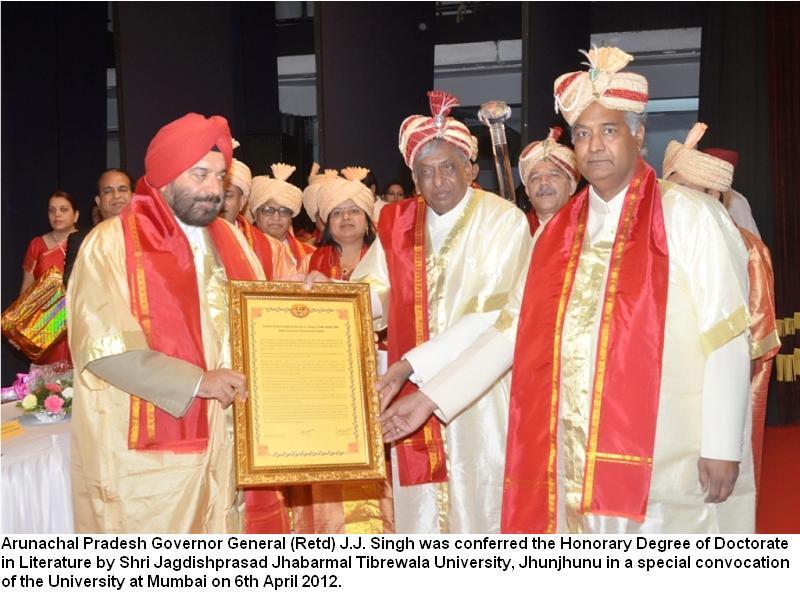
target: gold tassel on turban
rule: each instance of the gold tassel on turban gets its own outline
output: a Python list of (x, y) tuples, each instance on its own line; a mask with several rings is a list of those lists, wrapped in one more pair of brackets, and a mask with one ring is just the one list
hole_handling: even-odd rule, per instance
[(596, 102), (609, 109), (641, 113), (645, 111), (648, 98), (648, 81), (641, 75), (630, 72), (619, 72), (634, 58), (617, 47), (594, 48), (588, 52), (581, 51), (588, 59), (589, 71), (578, 71), (565, 74), (556, 79), (554, 86), (554, 94), (556, 105), (556, 113), (560, 110), (566, 121), (572, 126), (580, 115), (591, 103)]
[(284, 163), (275, 163), (270, 166), (274, 177), (264, 176), (253, 177), (249, 208), (250, 212), (253, 216), (260, 206), (271, 200), (282, 206), (292, 210), (293, 216), (297, 216), (302, 205), (303, 195), (301, 190), (287, 181), (288, 177), (295, 171), (295, 167)]
[(570, 194), (574, 194), (580, 177), (576, 157), (572, 149), (557, 142), (562, 134), (561, 127), (554, 127), (549, 130), (548, 136), (545, 140), (533, 142), (524, 148), (520, 155), (519, 162), (519, 171), (523, 183), (527, 182), (528, 175), (532, 167), (540, 161), (548, 160), (562, 170), (571, 181), (571, 187)]
[[(399, 148), (408, 167), (413, 169), (413, 162), (419, 151), (430, 142), (436, 139), (441, 139), (452, 144), (469, 160), (473, 154), (473, 144), (472, 136), (466, 125), (448, 116), (452, 108), (458, 105), (458, 98), (442, 91), (429, 91), (428, 94), (432, 116), (414, 115), (408, 117), (402, 122), (399, 133)], [(477, 159), (477, 143), (474, 147), (475, 156)]]
[(374, 210), (374, 194), (360, 181), (369, 173), (368, 169), (357, 167), (348, 167), (341, 170), (343, 177), (324, 179), (320, 186), (317, 198), (318, 213), (323, 222), (327, 222), (329, 214), (338, 206), (347, 200), (351, 200), (371, 218)]
[(302, 191), (302, 203), (310, 219), (316, 223), (318, 215), (318, 204), (317, 200), (321, 184), (327, 180), (338, 178), (338, 171), (334, 169), (326, 169), (320, 174), (320, 165), (314, 161), (308, 179), (308, 186)]
[(673, 140), (668, 145), (665, 153), (663, 165), (663, 178), (668, 178), (672, 173), (677, 173), (688, 182), (703, 188), (723, 192), (729, 190), (733, 181), (734, 168), (731, 163), (697, 150), (696, 146), (705, 133), (707, 126), (703, 123), (696, 123), (689, 132), (683, 144)]

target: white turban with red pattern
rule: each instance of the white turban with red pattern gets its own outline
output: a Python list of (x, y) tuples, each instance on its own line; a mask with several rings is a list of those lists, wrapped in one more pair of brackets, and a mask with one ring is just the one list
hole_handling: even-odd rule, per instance
[(580, 177), (576, 157), (572, 149), (557, 142), (562, 134), (561, 127), (554, 127), (549, 130), (548, 136), (545, 140), (533, 142), (525, 147), (520, 155), (519, 162), (519, 170), (522, 182), (526, 183), (531, 168), (538, 162), (547, 160), (562, 170), (571, 181), (571, 189), (570, 194), (574, 193)]
[(556, 111), (560, 111), (567, 122), (572, 126), (582, 112), (591, 104), (596, 102), (609, 109), (639, 113), (644, 113), (648, 99), (648, 81), (640, 74), (620, 71), (634, 58), (617, 47), (594, 48), (588, 52), (581, 51), (588, 59), (589, 70), (567, 73), (557, 78), (554, 84), (554, 95), (556, 103)]
[(431, 141), (439, 139), (452, 143), (469, 161), (473, 153), (473, 145), (472, 136), (467, 126), (453, 118), (448, 116), (452, 108), (458, 105), (458, 98), (442, 91), (429, 91), (428, 94), (432, 116), (414, 115), (406, 118), (401, 125), (399, 133), (399, 148), (408, 167), (412, 169), (415, 158), (420, 150)]

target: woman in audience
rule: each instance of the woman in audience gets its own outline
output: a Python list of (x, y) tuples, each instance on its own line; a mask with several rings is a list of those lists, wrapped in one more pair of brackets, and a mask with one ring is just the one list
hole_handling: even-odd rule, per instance
[(376, 237), (375, 230), (371, 216), (374, 209), (374, 197), (370, 189), (361, 182), (367, 170), (362, 168), (348, 167), (340, 172), (345, 176), (325, 180), (320, 187), (317, 196), (318, 217), (325, 224), (320, 245), (311, 257), (309, 271), (316, 270), (333, 279), (347, 280)]
[(389, 183), (383, 195), (383, 200), (388, 203), (401, 200), (407, 197), (403, 185), (398, 181), (394, 181)]
[[(51, 231), (41, 236), (35, 237), (29, 244), (23, 263), (23, 275), (20, 294), (28, 289), (53, 266), (63, 274), (68, 237), (77, 230), (77, 224), (79, 217), (79, 212), (73, 198), (66, 192), (59, 190), (51, 195), (48, 202), (48, 215)], [(47, 364), (64, 360), (69, 360), (69, 351), (66, 337), (52, 348), (38, 361), (42, 364)]]

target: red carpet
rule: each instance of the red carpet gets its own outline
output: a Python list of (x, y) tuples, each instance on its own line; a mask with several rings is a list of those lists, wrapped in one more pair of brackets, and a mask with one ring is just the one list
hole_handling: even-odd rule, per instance
[(757, 516), (757, 532), (766, 534), (771, 533), (800, 533), (800, 424), (790, 426), (771, 426), (766, 428), (763, 452), (763, 469)]

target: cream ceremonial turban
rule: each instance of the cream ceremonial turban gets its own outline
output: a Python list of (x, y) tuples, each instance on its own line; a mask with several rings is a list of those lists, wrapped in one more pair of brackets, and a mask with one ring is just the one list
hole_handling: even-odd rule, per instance
[(251, 190), (252, 176), (250, 168), (244, 163), (236, 159), (232, 159), (231, 165), (227, 171), (225, 179), (225, 184), (228, 185), (232, 184), (235, 185), (241, 189), (245, 198), (249, 196)]
[(558, 143), (562, 132), (561, 128), (555, 127), (549, 130), (548, 136), (545, 140), (533, 142), (524, 148), (519, 159), (519, 172), (524, 185), (527, 181), (529, 172), (534, 165), (540, 161), (549, 160), (563, 171), (571, 181), (571, 189), (570, 194), (574, 193), (580, 176), (578, 169), (576, 157), (572, 149)]
[(319, 211), (317, 199), (322, 183), (329, 179), (334, 179), (338, 178), (338, 172), (334, 169), (327, 169), (320, 174), (320, 165), (314, 162), (308, 178), (308, 186), (303, 190), (302, 197), (302, 202), (307, 214), (312, 221), (316, 223)]
[[(473, 151), (472, 135), (466, 125), (448, 116), (452, 108), (458, 105), (458, 98), (442, 91), (429, 91), (428, 94), (432, 116), (414, 115), (408, 117), (402, 122), (399, 133), (399, 148), (408, 167), (413, 169), (413, 162), (418, 152), (427, 144), (435, 139), (442, 139), (454, 145), (467, 159), (471, 158)], [(477, 158), (477, 146), (475, 146), (475, 155)]]
[(648, 99), (648, 88), (647, 81), (643, 76), (630, 72), (619, 72), (634, 58), (617, 47), (594, 48), (588, 52), (581, 51), (589, 60), (589, 71), (578, 71), (562, 75), (554, 82), (554, 94), (557, 112), (560, 110), (566, 121), (572, 126), (579, 116), (591, 103), (596, 102), (609, 109), (639, 113), (644, 113)]
[(255, 214), (259, 207), (270, 200), (274, 201), (279, 204), (292, 210), (293, 216), (298, 214), (302, 205), (303, 194), (300, 189), (286, 181), (294, 171), (296, 167), (282, 163), (275, 163), (270, 166), (274, 177), (264, 176), (253, 177), (249, 207), (250, 213)]
[(673, 140), (668, 145), (665, 153), (663, 165), (663, 178), (668, 178), (672, 173), (677, 173), (688, 182), (706, 189), (711, 189), (721, 192), (729, 190), (733, 181), (734, 168), (732, 164), (726, 161), (697, 150), (696, 146), (707, 130), (707, 126), (702, 123), (696, 123), (689, 132), (683, 144)]
[(347, 200), (351, 200), (371, 218), (374, 210), (374, 197), (370, 189), (360, 182), (369, 173), (368, 169), (356, 167), (348, 167), (340, 170), (344, 178), (340, 177), (324, 179), (321, 184), (316, 198), (319, 215), (323, 222), (327, 222), (329, 214), (338, 206)]

